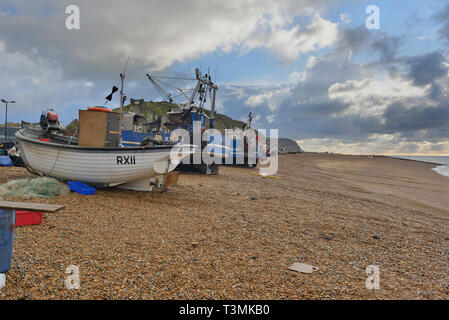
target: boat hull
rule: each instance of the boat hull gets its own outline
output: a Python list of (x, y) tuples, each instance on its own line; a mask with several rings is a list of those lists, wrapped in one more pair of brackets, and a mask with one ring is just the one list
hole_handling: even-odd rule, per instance
[[(20, 152), (26, 166), (40, 174), (51, 176), (63, 180), (70, 180), (81, 181), (93, 185), (108, 187), (150, 178), (174, 170), (179, 162), (170, 160), (171, 147), (164, 146), (149, 149), (137, 148), (93, 148), (61, 145), (37, 140), (26, 137), (19, 131), (16, 135), (18, 139)], [(185, 156), (190, 155), (190, 151)]]

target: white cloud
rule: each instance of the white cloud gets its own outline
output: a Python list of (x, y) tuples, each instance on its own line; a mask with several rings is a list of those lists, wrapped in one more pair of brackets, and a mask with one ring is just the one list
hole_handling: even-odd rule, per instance
[(348, 80), (343, 83), (334, 83), (328, 90), (328, 94), (331, 99), (338, 99), (346, 103), (351, 104), (349, 108), (345, 110), (344, 114), (358, 114), (362, 116), (381, 116), (388, 105), (398, 101), (413, 98), (421, 98), (425, 97), (431, 85), (424, 87), (417, 87), (412, 84), (412, 81), (408, 81), (401, 79), (393, 79), (388, 77), (385, 79), (377, 80), (372, 78), (368, 78), (361, 80)]
[(296, 60), (300, 54), (308, 53), (323, 48), (328, 47), (333, 45), (337, 39), (338, 32), (337, 29), (338, 24), (329, 21), (322, 18), (316, 14), (312, 19), (311, 23), (304, 29), (297, 25), (290, 29), (276, 29), (269, 33), (267, 41), (263, 43), (265, 47), (285, 61), (290, 62)]
[(272, 92), (269, 92), (261, 94), (257, 95), (248, 97), (248, 98), (245, 104), (251, 107), (255, 107), (262, 104), (263, 103), (270, 99), (273, 95), (273, 93)]
[(271, 111), (278, 109), (282, 101), (290, 94), (290, 89), (289, 85), (284, 87), (276, 88), (277, 89), (267, 88), (260, 88), (266, 92), (260, 94), (249, 96), (244, 104), (251, 107), (256, 107), (266, 103)]
[[(94, 83), (92, 82), (77, 80), (65, 80), (61, 69), (56, 67), (48, 60), (41, 57), (36, 57), (32, 59), (27, 55), (16, 52), (2, 52), (0, 55), (0, 70), (5, 74), (12, 75), (7, 77), (5, 81), (0, 81), (0, 92), (8, 99), (17, 101), (13, 107), (8, 111), (11, 121), (18, 121), (23, 120), (37, 122), (40, 112), (47, 108), (54, 108), (59, 112), (64, 124), (67, 124), (73, 116), (77, 116), (77, 110), (80, 108), (84, 109), (89, 106), (103, 103), (107, 93), (102, 91), (107, 87), (99, 88), (94, 88)], [(77, 107), (73, 108), (75, 102)], [(66, 109), (69, 108), (70, 112)]]
[(352, 21), (348, 14), (346, 13), (341, 13), (340, 16), (340, 20), (343, 24), (347, 24), (351, 22)]
[[(217, 51), (246, 53), (250, 50), (261, 49), (277, 57), (283, 62), (291, 62), (303, 55), (309, 55), (304, 72), (292, 71), (285, 83), (270, 83), (267, 77), (261, 77), (251, 86), (237, 78), (232, 86), (220, 86), (217, 109), (237, 119), (251, 110), (255, 116), (254, 123), (261, 127), (276, 126), (292, 137), (333, 137), (326, 139), (304, 139), (306, 145), (321, 144), (330, 150), (346, 150), (350, 152), (381, 152), (381, 147), (385, 150), (418, 150), (413, 141), (408, 144), (396, 135), (371, 135), (367, 141), (344, 141), (337, 138), (360, 135), (357, 139), (362, 140), (373, 132), (383, 132), (383, 123), (378, 122), (387, 106), (397, 100), (404, 106), (431, 105), (429, 87), (416, 87), (400, 76), (403, 66), (399, 60), (384, 66), (382, 61), (375, 66), (351, 61), (352, 56), (371, 49), (363, 27), (347, 34), (337, 26), (350, 22), (350, 17), (343, 13), (337, 23), (324, 19), (322, 9), (332, 0), (236, 0), (184, 1), (129, 0), (126, 5), (121, 1), (98, 1), (74, 0), (81, 10), (81, 31), (69, 31), (65, 29), (65, 5), (73, 4), (73, 0), (42, 0), (38, 1), (8, 0), (15, 9), (15, 15), (8, 14), (0, 20), (0, 67), (5, 81), (0, 82), (0, 90), (18, 102), (11, 111), (13, 116), (20, 110), (24, 114), (15, 118), (36, 121), (41, 110), (46, 107), (66, 108), (70, 116), (76, 116), (76, 110), (90, 105), (101, 104), (123, 68), (127, 55), (131, 54), (125, 90), (128, 96), (148, 98), (148, 84), (142, 75), (146, 70), (167, 68), (177, 62), (184, 62)], [(347, 42), (340, 42), (332, 52), (321, 56), (316, 51), (322, 48), (333, 47), (337, 42), (337, 33), (348, 36)], [(441, 94), (448, 96), (448, 78), (438, 80), (435, 84), (441, 84)], [(435, 143), (422, 142), (423, 150), (438, 147)], [(387, 78), (391, 67), (397, 68), (397, 78)], [(403, 128), (385, 127), (388, 132)], [(132, 78), (132, 74), (139, 74), (140, 78)], [(440, 150), (449, 150), (443, 145)], [(384, 78), (375, 78), (379, 74)]]
[[(218, 50), (226, 52), (233, 50), (247, 51), (256, 48), (265, 48), (285, 61), (292, 61), (302, 53), (310, 52), (333, 44), (336, 38), (337, 25), (320, 17), (318, 12), (331, 0), (286, 0), (282, 1), (270, 0), (211, 0), (206, 3), (194, 0), (175, 1), (171, 0), (161, 1), (128, 1), (125, 6), (122, 1), (99, 1), (77, 0), (76, 4), (80, 7), (81, 30), (68, 31), (65, 27), (65, 7), (70, 1), (58, 1), (44, 0), (30, 4), (29, 1), (17, 0), (14, 4), (18, 13), (0, 20), (0, 28), (8, 46), (27, 53), (35, 46), (41, 55), (50, 56), (57, 61), (67, 74), (75, 74), (92, 69), (92, 73), (103, 72), (106, 67), (119, 69), (123, 67), (126, 57), (130, 54), (134, 64), (154, 70), (167, 68), (175, 62), (182, 62)], [(296, 17), (309, 17), (310, 21), (300, 25), (294, 22)], [(48, 10), (48, 15), (45, 19), (41, 17), (43, 7)]]
[[(81, 29), (70, 31), (65, 28), (65, 7), (74, 2), (69, 0), (54, 1), (50, 0), (34, 1), (16, 0), (10, 4), (16, 13), (0, 18), (0, 66), (4, 79), (10, 79), (0, 83), (0, 91), (9, 93), (19, 101), (16, 107), (27, 114), (31, 109), (35, 113), (47, 106), (66, 106), (70, 104), (82, 107), (88, 104), (101, 104), (118, 74), (123, 69), (127, 56), (131, 55), (128, 71), (127, 85), (129, 96), (134, 92), (144, 92), (141, 86), (149, 86), (142, 75), (149, 69), (164, 69), (176, 62), (183, 62), (217, 50), (228, 52), (232, 50), (242, 51), (249, 50), (256, 44), (283, 58), (282, 51), (289, 57), (294, 57), (302, 50), (312, 50), (331, 43), (327, 38), (328, 30), (335, 28), (333, 24), (319, 17), (319, 12), (332, 0), (286, 0), (282, 1), (268, 0), (211, 0), (206, 3), (193, 0), (176, 1), (132, 0), (125, 5), (120, 1), (99, 1), (75, 0), (81, 11)], [(291, 30), (297, 31), (290, 35), (296, 43), (291, 49), (288, 42), (284, 47), (273, 48), (275, 36)], [(278, 108), (278, 95), (275, 90), (269, 101), (271, 109)], [(306, 17), (299, 27), (294, 20), (298, 17)], [(33, 120), (34, 116), (17, 118)], [(76, 108), (69, 113), (75, 116)], [(270, 45), (264, 40), (272, 39)], [(140, 75), (133, 80), (132, 75)], [(133, 87), (136, 80), (140, 83)]]
[(303, 72), (301, 72), (293, 71), (288, 77), (288, 82), (293, 84), (299, 82), (299, 81), (304, 79), (305, 75)]
[(434, 40), (435, 38), (436, 37), (428, 36), (420, 35), (422, 36), (417, 36), (417, 39), (420, 40)]
[(426, 141), (412, 142), (405, 139), (401, 138), (396, 134), (374, 134), (362, 141), (346, 141), (342, 139), (334, 138), (323, 138), (301, 139), (296, 141), (302, 149), (308, 152), (330, 152), (344, 154), (360, 154), (399, 155), (449, 155), (449, 142), (432, 142)]

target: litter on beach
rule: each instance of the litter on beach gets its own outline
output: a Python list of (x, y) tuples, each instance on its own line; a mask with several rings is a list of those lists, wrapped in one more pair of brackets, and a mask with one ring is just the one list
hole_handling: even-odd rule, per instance
[(319, 270), (319, 268), (308, 264), (296, 262), (291, 265), (290, 265), (288, 269), (294, 271), (296, 271), (302, 273), (312, 273)]
[(265, 176), (255, 172), (253, 172), (252, 175), (256, 175), (258, 176), (265, 177), (273, 179), (280, 179), (279, 177), (268, 175)]

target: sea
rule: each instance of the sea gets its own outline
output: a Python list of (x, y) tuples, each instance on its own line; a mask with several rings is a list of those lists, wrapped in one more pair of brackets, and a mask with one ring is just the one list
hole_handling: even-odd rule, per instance
[(395, 158), (396, 158), (412, 160), (425, 162), (432, 163), (439, 165), (435, 168), (433, 168), (433, 170), (442, 175), (449, 177), (449, 156), (391, 156)]

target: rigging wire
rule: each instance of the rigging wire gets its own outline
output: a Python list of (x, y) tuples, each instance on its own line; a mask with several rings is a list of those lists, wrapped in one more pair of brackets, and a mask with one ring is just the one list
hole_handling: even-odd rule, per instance
[(161, 80), (154, 80), (159, 82), (163, 84), (164, 84), (169, 87), (172, 88), (177, 91), (180, 91), (182, 95), (183, 94), (188, 100), (188, 98), (183, 91), (183, 90), (172, 85)]
[(179, 77), (174, 77), (162, 76), (152, 75), (152, 77), (157, 78), (171, 79), (178, 80), (189, 80), (193, 81), (197, 79), (193, 78), (189, 78)]
[[(213, 103), (212, 102), (212, 91), (214, 90), (211, 86), (213, 85), (211, 76), (210, 75), (210, 67), (208, 70), (208, 74), (202, 77), (199, 87), (191, 88), (179, 88), (172, 84), (160, 79), (188, 80), (189, 81), (199, 80), (197, 79), (184, 77), (174, 76), (169, 76), (147, 75), (152, 85), (152, 91), (162, 97), (167, 102), (175, 104), (182, 109), (182, 106), (177, 102), (178, 98), (182, 96), (188, 100), (191, 98), (187, 94), (191, 91), (198, 90), (194, 98), (197, 102), (197, 107), (200, 109), (204, 109), (207, 103), (208, 97), (209, 95), (209, 104)], [(216, 77), (217, 71), (214, 76)]]

